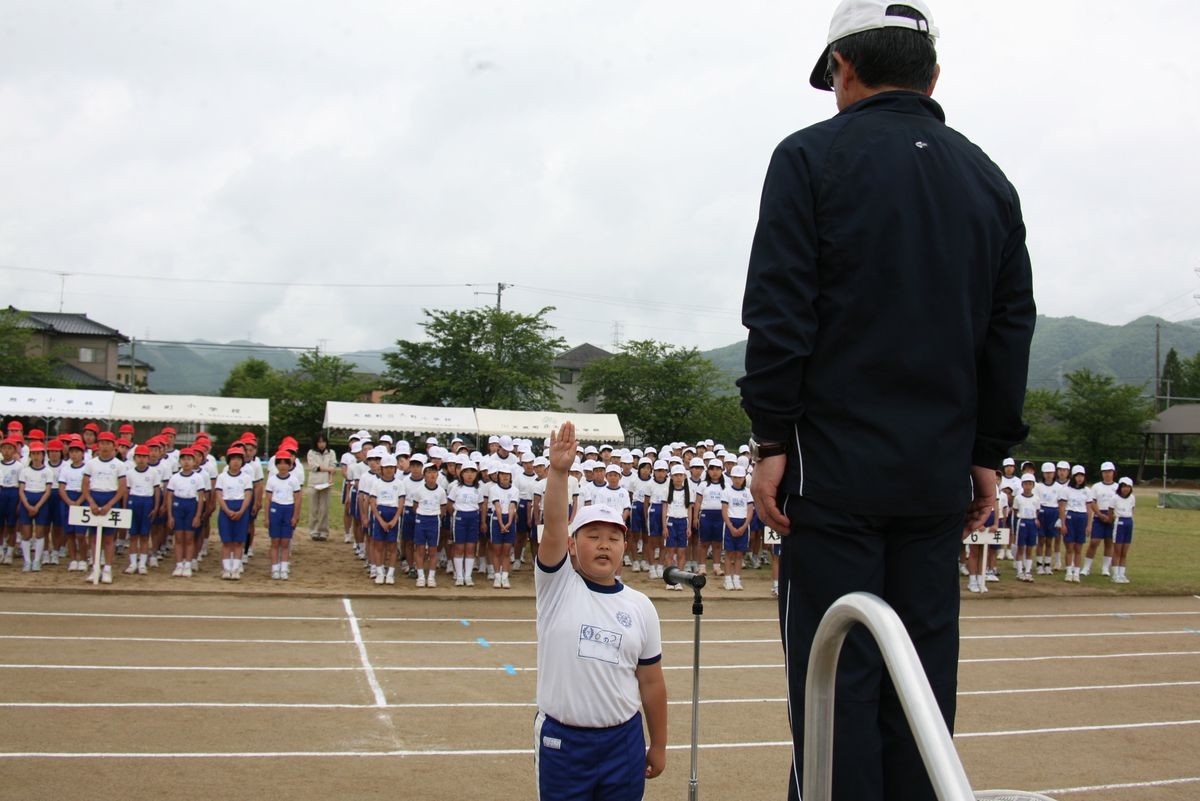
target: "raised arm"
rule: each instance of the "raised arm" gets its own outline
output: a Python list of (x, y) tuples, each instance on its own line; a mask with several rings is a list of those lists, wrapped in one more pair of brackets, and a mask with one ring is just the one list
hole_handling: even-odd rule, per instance
[(550, 434), (549, 458), (550, 462), (546, 488), (544, 513), (545, 525), (539, 541), (538, 561), (544, 566), (553, 567), (561, 563), (566, 556), (568, 530), (567, 507), (567, 492), (569, 471), (574, 460), (577, 445), (574, 424), (566, 421), (558, 431)]

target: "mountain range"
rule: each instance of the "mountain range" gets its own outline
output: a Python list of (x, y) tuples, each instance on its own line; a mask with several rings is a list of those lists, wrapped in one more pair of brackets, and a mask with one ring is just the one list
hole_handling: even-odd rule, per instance
[[(1117, 327), (1074, 317), (1038, 317), (1032, 344), (1028, 387), (1051, 389), (1062, 386), (1062, 375), (1083, 367), (1115, 377), (1120, 383), (1137, 384), (1152, 382), (1155, 371), (1155, 326), (1160, 326), (1161, 345), (1160, 358), (1173, 346), (1185, 359), (1200, 351), (1200, 318), (1178, 322), (1168, 322), (1149, 315)], [(277, 369), (288, 370), (296, 367), (297, 353), (246, 341), (235, 341), (223, 344), (198, 340), (184, 345), (136, 343), (136, 358), (153, 366), (148, 383), (153, 392), (172, 394), (218, 394), (232, 367), (247, 358), (260, 358)], [(720, 369), (723, 388), (733, 392), (733, 381), (742, 374), (746, 340), (702, 353)], [(381, 374), (385, 369), (382, 349), (339, 354), (363, 373)]]

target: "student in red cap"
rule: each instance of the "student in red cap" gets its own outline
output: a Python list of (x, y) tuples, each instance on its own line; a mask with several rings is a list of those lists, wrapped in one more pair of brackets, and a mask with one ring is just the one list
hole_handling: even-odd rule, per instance
[(179, 471), (180, 463), (180, 452), (176, 447), (176, 430), (172, 427), (164, 427), (160, 432), (160, 437), (164, 444), (164, 457), (168, 462), (173, 474)]
[(97, 452), (98, 442), (98, 438), (101, 431), (100, 426), (94, 422), (89, 422), (84, 427), (82, 437), (85, 448), (85, 461), (90, 460)]
[(20, 440), (11, 435), (0, 441), (0, 564), (12, 564), (17, 535), (17, 528), (19, 500), (19, 477), (23, 466), (18, 457)]
[(130, 541), (129, 564), (124, 573), (146, 575), (154, 513), (161, 503), (162, 481), (160, 471), (149, 466), (150, 448), (143, 444), (134, 449), (134, 467), (126, 475), (129, 492), (129, 507), (134, 515), (129, 533)]
[(148, 567), (157, 567), (159, 558), (165, 555), (168, 530), (167, 523), (167, 509), (165, 487), (173, 473), (167, 460), (163, 456), (166, 443), (156, 434), (144, 443), (148, 451), (148, 468), (156, 472), (161, 488), (157, 502), (151, 513), (151, 536)]
[(86, 572), (88, 555), (86, 527), (73, 525), (68, 522), (70, 507), (84, 505), (83, 489), (85, 448), (81, 439), (71, 434), (67, 447), (69, 460), (60, 466), (58, 474), (58, 494), (62, 503), (61, 512), (67, 550), (68, 564), (68, 572)]
[(252, 546), (255, 533), (257, 516), (263, 504), (265, 483), (265, 474), (262, 463), (257, 457), (257, 438), (253, 432), (244, 432), (238, 441), (242, 446), (245, 453), (245, 463), (242, 468), (250, 478), (253, 484), (253, 494), (249, 515), (244, 553), (244, 557), (247, 561), (253, 555)]
[[(115, 436), (112, 432), (101, 432), (97, 438), (97, 455), (85, 463), (83, 474), (83, 498), (95, 517), (103, 517), (122, 504), (127, 494), (126, 474), (128, 466), (116, 457)], [(101, 583), (112, 583), (112, 565), (115, 559), (116, 529), (105, 527), (103, 537), (104, 562), (100, 578)], [(94, 536), (94, 529), (89, 532)]]
[(64, 463), (63, 459), (65, 446), (61, 439), (53, 438), (46, 443), (47, 466), (51, 469), (54, 477), (51, 494), (48, 504), (50, 517), (47, 542), (42, 561), (43, 566), (59, 564), (59, 549), (66, 547), (64, 532), (65, 518), (64, 506), (58, 491), (60, 469)]
[(289, 576), (289, 563), (288, 558), (290, 542), (299, 518), (302, 505), (302, 484), (291, 472), (293, 457), (288, 451), (281, 449), (273, 458), (275, 473), (266, 480), (265, 494), (268, 511), (268, 531), (271, 542), (272, 579), (287, 580)]
[(176, 565), (172, 577), (191, 577), (193, 572), (193, 561), (195, 557), (195, 544), (194, 533), (199, 526), (204, 499), (207, 492), (205, 477), (195, 470), (196, 452), (189, 447), (180, 451), (180, 471), (170, 478), (166, 486), (168, 526), (174, 533)]
[(226, 452), (226, 470), (217, 477), (213, 492), (218, 508), (218, 532), (222, 546), (222, 579), (239, 580), (243, 570), (243, 553), (253, 495), (253, 479), (244, 469), (245, 451), (243, 446), (235, 443)]
[(20, 504), (18, 515), (23, 561), (23, 572), (40, 572), (44, 546), (49, 524), (49, 500), (52, 494), (55, 481), (53, 472), (45, 463), (45, 445), (38, 440), (30, 443), (29, 464), (21, 468), (18, 488)]

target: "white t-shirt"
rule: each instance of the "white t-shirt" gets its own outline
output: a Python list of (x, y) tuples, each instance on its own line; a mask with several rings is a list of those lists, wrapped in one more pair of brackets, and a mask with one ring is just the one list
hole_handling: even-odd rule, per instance
[(488, 488), (487, 493), (488, 507), (495, 512), (495, 504), (499, 503), (501, 513), (507, 522), (510, 511), (510, 504), (516, 504), (519, 499), (518, 491), (514, 485), (504, 489), (497, 483), (492, 483)]
[(160, 470), (147, 466), (144, 471), (139, 471), (136, 467), (129, 469), (125, 476), (130, 497), (154, 497), (155, 489), (162, 485)]
[(1118, 495), (1114, 496), (1112, 507), (1117, 518), (1132, 518), (1136, 503), (1136, 496), (1132, 493), (1127, 497), (1123, 498)]
[(80, 492), (82, 488), (82, 482), (84, 466), (83, 463), (77, 467), (69, 462), (65, 462), (59, 467), (58, 476), (58, 483), (66, 492)]
[(456, 512), (463, 512), (478, 511), (480, 503), (484, 502), (487, 497), (487, 487), (480, 482), (475, 486), (468, 486), (456, 481), (452, 484), (448, 494), (448, 500), (454, 504)]
[(518, 498), (522, 501), (530, 501), (533, 499), (534, 489), (538, 481), (536, 474), (525, 475), (524, 473), (520, 473), (514, 476), (514, 485), (518, 491)]
[[(289, 473), (289, 477), (295, 476), (303, 487), (305, 479), (305, 470), (299, 459), (296, 461)], [(269, 467), (269, 475), (273, 476), (278, 475), (278, 468), (273, 460)], [(362, 464), (363, 468), (363, 472), (367, 472), (369, 469), (365, 462)]]
[(1001, 490), (1010, 488), (1014, 497), (1021, 494), (1022, 488), (1021, 479), (1019, 475), (1015, 474), (1011, 477), (1003, 476), (1002, 475), (998, 483)]
[(1024, 520), (1035, 520), (1041, 505), (1036, 493), (1028, 497), (1020, 493), (1014, 498), (1013, 505), (1019, 519)]
[(611, 509), (620, 515), (623, 511), (631, 508), (631, 503), (628, 491), (623, 487), (619, 486), (615, 488), (607, 486), (593, 489), (592, 505), (603, 506)]
[(630, 720), (642, 706), (636, 673), (637, 667), (661, 660), (661, 632), (657, 611), (646, 595), (619, 582), (609, 588), (586, 581), (565, 558), (549, 570), (537, 561), (535, 571), (538, 647), (537, 704), (540, 711), (567, 725), (593, 728), (617, 726)]
[(1113, 506), (1113, 502), (1116, 496), (1116, 492), (1119, 485), (1115, 482), (1108, 484), (1102, 482), (1098, 482), (1093, 485), (1091, 489), (1096, 505), (1098, 511), (1106, 512)]
[(405, 503), (405, 489), (404, 482), (397, 478), (387, 481), (380, 477), (373, 481), (370, 494), (373, 496), (378, 507), (399, 508)]
[(358, 492), (368, 496), (372, 495), (375, 484), (380, 477), (372, 472), (368, 469), (358, 478)]
[(42, 468), (34, 468), (30, 466), (23, 467), (19, 473), (19, 484), (24, 486), (26, 493), (43, 493), (49, 488), (53, 488), (55, 484), (55, 476), (52, 468), (44, 464)]
[(728, 513), (730, 518), (734, 520), (745, 520), (749, 514), (748, 507), (753, 501), (749, 488), (744, 486), (740, 489), (736, 489), (731, 485), (724, 490), (723, 503), (728, 504)]
[(295, 496), (302, 491), (302, 483), (295, 473), (291, 473), (285, 478), (281, 478), (276, 474), (269, 475), (264, 492), (271, 494), (270, 503), (287, 505), (294, 504)]
[(443, 488), (435, 485), (432, 489), (422, 481), (419, 486), (415, 500), (416, 508), (416, 514), (424, 516), (437, 516), (441, 514), (441, 506), (447, 502), (447, 494)]
[(193, 471), (189, 474), (176, 473), (168, 480), (166, 489), (173, 494), (174, 498), (183, 499), (194, 499), (198, 497), (199, 493), (206, 490), (207, 479), (201, 472)]
[(1039, 481), (1035, 486), (1035, 494), (1039, 501), (1039, 505), (1044, 508), (1050, 508), (1057, 509), (1060, 500), (1062, 499), (1061, 486), (1055, 482), (1048, 485), (1043, 481)]
[(405, 489), (405, 494), (407, 499), (406, 506), (411, 507), (415, 507), (417, 503), (417, 495), (424, 484), (423, 478), (414, 478), (408, 473), (403, 480), (403, 485)]
[(720, 483), (714, 483), (706, 482), (701, 485), (699, 495), (701, 502), (700, 507), (702, 511), (707, 510), (721, 510), (726, 489), (730, 486), (727, 481), (724, 488)]
[(661, 482), (652, 479), (644, 483), (644, 487), (647, 498), (652, 505), (665, 503), (670, 484), (670, 480), (665, 480)]
[(253, 491), (253, 479), (246, 470), (239, 471), (237, 476), (232, 475), (227, 469), (219, 475), (214, 483), (213, 489), (221, 494), (226, 502), (237, 500), (238, 501), (244, 500), (246, 491)]
[(1067, 487), (1065, 493), (1068, 512), (1087, 512), (1087, 503), (1095, 501), (1091, 489), (1085, 485), (1083, 488)]
[(91, 491), (110, 492), (117, 491), (120, 479), (126, 475), (126, 464), (115, 456), (106, 461), (98, 457), (93, 458), (84, 465), (84, 475), (89, 477), (89, 487)]
[[(685, 499), (693, 501), (695, 496), (690, 493), (686, 487), (675, 488), (673, 495), (668, 487), (667, 494), (671, 495), (670, 501), (668, 505), (668, 518), (686, 518), (690, 517), (690, 505), (684, 501)], [(666, 496), (664, 496), (664, 503), (666, 500)], [(669, 487), (672, 482), (668, 482)]]

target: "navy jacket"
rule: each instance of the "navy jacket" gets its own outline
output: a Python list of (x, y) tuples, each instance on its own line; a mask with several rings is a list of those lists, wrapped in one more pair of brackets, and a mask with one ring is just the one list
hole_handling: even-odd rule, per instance
[(742, 317), (749, 331), (744, 376), (739, 382), (743, 403), (758, 439), (788, 442), (789, 460), (783, 490), (832, 507), (869, 514), (930, 515), (965, 511), (971, 497), (970, 465), (994, 467), (1029, 433), (1022, 416), (1030, 344), (1036, 316), (1024, 225), (1016, 191), (996, 165), (964, 136), (946, 126), (940, 105), (914, 92), (885, 92), (860, 101), (832, 118), (791, 135), (775, 149), (766, 177), (748, 271)]

